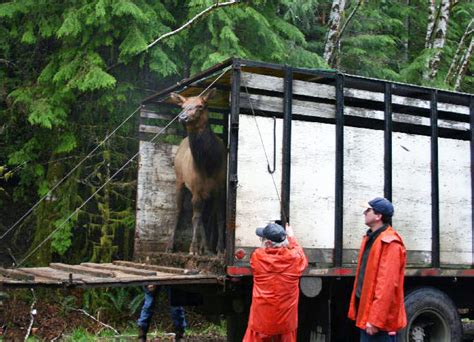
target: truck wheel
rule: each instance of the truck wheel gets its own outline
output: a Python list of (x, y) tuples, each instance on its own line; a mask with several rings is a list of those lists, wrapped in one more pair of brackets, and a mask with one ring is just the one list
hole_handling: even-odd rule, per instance
[(407, 318), (407, 327), (399, 333), (401, 342), (422, 342), (426, 341), (435, 342), (442, 342), (449, 341), (454, 342), (461, 341), (462, 335), (462, 328), (460, 319), (458, 315), (456, 307), (452, 300), (444, 293), (434, 288), (420, 288), (408, 294), (405, 299), (405, 303)]

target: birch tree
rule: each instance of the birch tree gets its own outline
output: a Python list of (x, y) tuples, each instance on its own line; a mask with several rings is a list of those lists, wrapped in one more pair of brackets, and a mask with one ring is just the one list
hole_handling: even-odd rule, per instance
[(445, 78), (445, 83), (452, 84), (453, 79), (458, 78), (459, 73), (461, 70), (461, 66), (465, 64), (467, 66), (468, 63), (464, 63), (467, 56), (467, 62), (471, 56), (465, 54), (469, 51), (469, 41), (471, 40), (472, 45), (472, 34), (474, 30), (474, 19), (472, 19), (468, 25), (461, 38), (458, 45), (454, 56), (451, 63), (447, 74)]
[[(428, 28), (427, 37), (430, 36), (426, 43), (426, 47), (433, 50), (432, 56), (428, 59), (426, 68), (423, 76), (424, 80), (433, 80), (437, 75), (441, 58), (441, 54), (446, 41), (451, 5), (450, 0), (442, 0), (438, 8), (432, 28), (431, 33), (429, 31), (431, 23), (428, 24)], [(429, 11), (431, 11), (431, 2)]]
[(334, 62), (338, 44), (339, 43), (340, 33), (339, 35), (342, 25), (342, 20), (343, 14), (345, 7), (345, 0), (333, 0), (328, 25), (329, 31), (328, 31), (326, 43), (323, 56), (324, 60), (328, 63), (328, 65), (332, 66)]
[(462, 61), (458, 72), (456, 76), (454, 84), (454, 88), (455, 90), (459, 90), (460, 89), (461, 81), (466, 72), (472, 57), (474, 46), (474, 39), (471, 34), (471, 37), (469, 45), (462, 59)]

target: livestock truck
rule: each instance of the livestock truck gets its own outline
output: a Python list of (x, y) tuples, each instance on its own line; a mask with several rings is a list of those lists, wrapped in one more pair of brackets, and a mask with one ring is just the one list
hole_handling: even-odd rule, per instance
[[(288, 219), (309, 260), (309, 266), (300, 281), (300, 291), (298, 341), (343, 341), (358, 340), (353, 324), (346, 317), (361, 238), (366, 233), (360, 204), (376, 196), (386, 197), (394, 203), (393, 227), (402, 235), (407, 251), (405, 294), (408, 326), (400, 335), (402, 341), (460, 341), (474, 314), (473, 221), (473, 130), (474, 106), (473, 95), (344, 74), (333, 70), (313, 70), (233, 58), (144, 99), (140, 115), (139, 134), (140, 140), (135, 247), (135, 260), (158, 264), (172, 261), (173, 255), (156, 252), (164, 251), (172, 228), (177, 227), (175, 260), (181, 260), (182, 266), (209, 273), (216, 280), (214, 285), (181, 282), (178, 287), (191, 302), (197, 298), (209, 312), (226, 315), (229, 341), (241, 341), (246, 326), (251, 299), (252, 278), (249, 262), (252, 251), (261, 244), (254, 230), (275, 219)], [(169, 94), (176, 91), (184, 96), (195, 96), (210, 88), (217, 88), (217, 94), (208, 104), (211, 126), (227, 145), (226, 223), (226, 251), (223, 259), (202, 256), (188, 257), (190, 230), (185, 218), (176, 218), (173, 158), (183, 131), (179, 124), (168, 124), (179, 111), (170, 101)]]

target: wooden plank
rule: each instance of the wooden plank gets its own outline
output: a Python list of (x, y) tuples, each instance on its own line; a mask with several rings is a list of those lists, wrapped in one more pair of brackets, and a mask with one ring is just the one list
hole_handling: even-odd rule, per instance
[(113, 264), (130, 267), (139, 268), (147, 270), (152, 270), (158, 272), (168, 273), (175, 274), (180, 274), (184, 275), (189, 274), (196, 274), (196, 272), (200, 272), (198, 270), (194, 270), (178, 268), (165, 266), (145, 264), (143, 263), (137, 263), (126, 261), (113, 261)]
[(161, 132), (162, 133), (177, 135), (178, 133), (178, 129), (174, 128), (165, 128), (167, 129), (163, 130), (164, 127), (156, 126), (144, 125), (140, 125), (139, 128), (139, 132), (157, 134)]
[(4, 276), (11, 279), (22, 280), (34, 280), (34, 276), (33, 276), (22, 271), (17, 269), (9, 269), (1, 268), (0, 266), (0, 275)]
[(135, 268), (128, 266), (115, 265), (113, 264), (108, 263), (104, 264), (90, 263), (81, 263), (80, 265), (96, 269), (114, 271), (119, 271), (123, 273), (142, 276), (156, 276), (156, 271), (144, 270)]
[[(283, 78), (279, 77), (242, 72), (241, 81), (243, 86), (247, 86), (253, 88), (279, 92), (283, 93)], [(321, 84), (307, 81), (293, 80), (293, 94), (329, 99), (335, 99), (335, 87), (331, 85)], [(379, 102), (384, 102), (384, 92), (373, 92), (352, 88), (344, 88), (344, 96), (349, 97)], [(430, 108), (430, 101), (396, 95), (392, 95), (392, 103), (400, 105), (428, 109)], [(448, 103), (438, 102), (438, 110), (467, 115), (470, 115), (469, 107), (465, 106)]]
[(109, 272), (100, 270), (97, 270), (92, 268), (79, 265), (71, 265), (60, 263), (51, 263), (50, 266), (51, 268), (75, 274), (82, 274), (91, 276), (96, 277), (106, 278), (110, 277), (114, 277), (117, 275), (113, 272)]
[[(49, 282), (53, 281), (55, 282), (59, 281), (62, 283), (66, 282), (70, 282), (71, 278), (71, 273), (66, 272), (53, 269), (49, 267), (39, 267), (35, 268), (22, 268), (23, 272), (33, 275), (35, 277), (34, 280), (35, 283), (40, 282)], [(76, 281), (78, 279), (72, 278)]]
[(141, 118), (152, 119), (172, 120), (172, 116), (168, 114), (159, 114), (154, 112), (148, 111), (143, 111), (143, 109), (140, 113), (140, 116)]
[[(240, 96), (240, 101), (241, 107), (252, 109), (256, 111), (262, 110), (271, 112), (282, 113), (283, 107), (283, 98), (262, 95), (250, 94), (250, 102), (248, 93), (241, 92)], [(331, 119), (335, 119), (335, 105), (329, 104), (297, 100), (293, 100), (293, 114)], [(384, 112), (380, 110), (367, 109), (359, 107), (345, 106), (344, 111), (345, 115), (378, 120), (384, 120)], [(430, 118), (401, 113), (393, 113), (393, 121), (396, 122), (425, 126), (430, 126)], [(470, 130), (469, 123), (459, 122), (451, 120), (439, 119), (438, 122), (439, 127), (465, 131)]]

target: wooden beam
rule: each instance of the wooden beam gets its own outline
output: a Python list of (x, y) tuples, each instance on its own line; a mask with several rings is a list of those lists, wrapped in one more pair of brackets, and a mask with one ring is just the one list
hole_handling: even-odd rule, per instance
[(138, 269), (134, 267), (116, 265), (108, 263), (107, 264), (87, 263), (82, 263), (79, 265), (95, 269), (113, 271), (120, 271), (120, 272), (134, 275), (145, 276), (156, 276), (157, 271)]
[(60, 263), (51, 263), (50, 266), (53, 269), (61, 270), (61, 271), (86, 275), (96, 277), (107, 278), (111, 277), (113, 278), (117, 276), (114, 272), (110, 272), (99, 270), (94, 269), (92, 268), (79, 265), (71, 265)]
[[(309, 101), (293, 100), (293, 114), (330, 119), (335, 119), (335, 114), (336, 110), (335, 105), (331, 104), (313, 102)], [(253, 109), (271, 112), (283, 113), (283, 98), (264, 95), (250, 94), (250, 101), (249, 96), (245, 93), (241, 92), (240, 97), (241, 107), (246, 108), (250, 108), (250, 102), (251, 100)], [(345, 106), (344, 115), (384, 121), (384, 111), (350, 106)], [(393, 113), (393, 121), (396, 122), (430, 127), (431, 123), (430, 118), (401, 113)], [(464, 131), (468, 131), (470, 128), (468, 123), (442, 119), (438, 119), (438, 126), (442, 128), (446, 128)]]
[[(295, 80), (293, 84), (293, 94), (327, 99), (335, 100), (335, 86), (299, 80)], [(242, 72), (242, 86), (246, 86), (252, 88), (277, 92), (283, 93), (283, 78), (279, 77)], [(344, 88), (344, 97), (351, 97), (359, 99), (380, 102), (384, 102), (384, 92), (374, 92), (352, 88)], [(393, 104), (419, 108), (430, 109), (430, 100), (424, 100), (397, 95), (393, 95), (392, 100)], [(438, 110), (451, 112), (459, 114), (469, 115), (469, 107), (465, 106), (448, 103), (439, 102), (438, 105)]]
[(20, 270), (14, 269), (10, 269), (0, 268), (0, 275), (4, 276), (11, 279), (22, 280), (27, 280), (29, 281), (34, 280), (35, 277)]
[(171, 267), (155, 265), (151, 265), (142, 263), (136, 263), (128, 261), (113, 261), (113, 264), (118, 265), (132, 267), (140, 269), (151, 270), (158, 272), (177, 274), (183, 274), (181, 275), (189, 274), (187, 275), (196, 274), (200, 272), (197, 270), (193, 270)]

